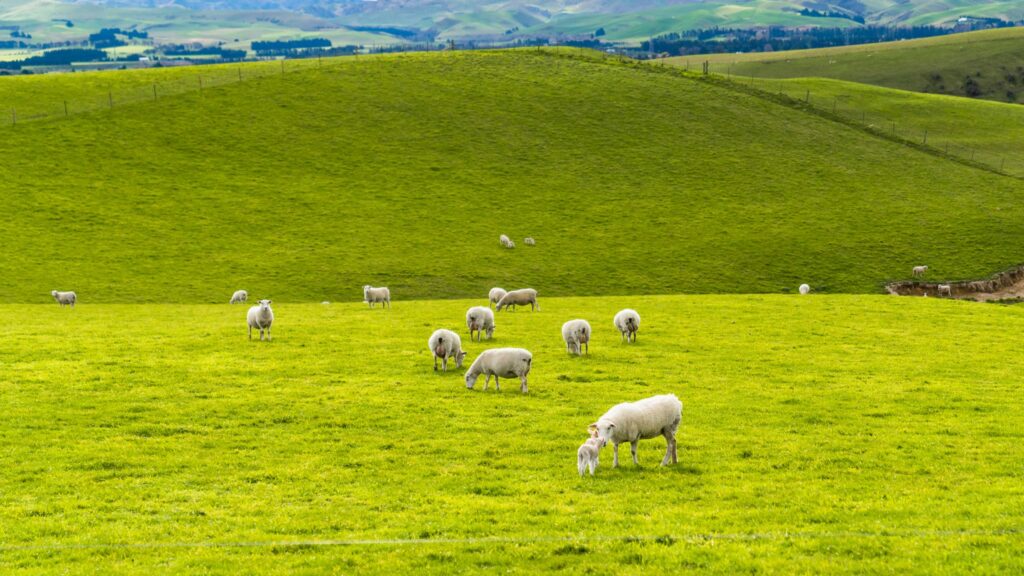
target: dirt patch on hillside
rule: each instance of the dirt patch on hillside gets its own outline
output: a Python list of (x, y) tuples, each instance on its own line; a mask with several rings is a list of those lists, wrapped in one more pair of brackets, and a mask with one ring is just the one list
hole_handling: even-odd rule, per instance
[[(1024, 264), (996, 274), (987, 279), (956, 282), (941, 282), (907, 281), (894, 282), (886, 285), (886, 289), (890, 294), (908, 296), (946, 297), (980, 301), (996, 301), (1001, 300), (1024, 299)], [(944, 290), (940, 293), (939, 286), (950, 286), (948, 295)]]

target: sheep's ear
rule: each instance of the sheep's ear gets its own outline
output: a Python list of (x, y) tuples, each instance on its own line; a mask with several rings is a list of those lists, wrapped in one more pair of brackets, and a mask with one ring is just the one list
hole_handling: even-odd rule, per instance
[(598, 426), (597, 423), (593, 423), (588, 426), (588, 431), (592, 431), (596, 430)]

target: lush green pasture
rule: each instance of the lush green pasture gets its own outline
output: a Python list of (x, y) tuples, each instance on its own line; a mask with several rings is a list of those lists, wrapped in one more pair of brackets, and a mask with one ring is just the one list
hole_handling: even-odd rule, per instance
[(704, 60), (711, 61), (711, 71), (738, 75), (771, 78), (826, 77), (900, 89), (962, 96), (975, 94), (967, 88), (973, 83), (980, 98), (1014, 102), (1024, 99), (1024, 28), (1008, 28), (905, 41), (820, 49), (764, 53), (703, 55), (672, 58), (669, 62), (697, 69)]
[[(1024, 328), (1024, 309), (929, 299), (814, 296), (717, 296), (542, 299), (542, 312), (499, 313), (493, 342), (465, 343), (469, 363), (487, 346), (525, 346), (535, 354), (528, 396), (509, 381), (501, 392), (466, 391), (461, 371), (434, 374), (425, 342), (433, 328), (464, 330), (464, 310), (478, 301), (396, 302), (389, 312), (357, 305), (279, 304), (272, 343), (247, 341), (243, 306), (194, 305), (3, 305), (0, 445), (6, 466), (0, 476), (0, 571), (6, 574), (94, 573), (387, 572), (551, 571), (618, 573), (662, 572), (1013, 573), (1024, 567), (1024, 409), (1021, 405), (1019, 335)], [(641, 442), (641, 466), (610, 469), (611, 449), (606, 447), (596, 478), (577, 478), (574, 457), (587, 425), (613, 404), (671, 391), (685, 402), (678, 466), (659, 468), (664, 440)], [(573, 317), (589, 318), (595, 330), (589, 358), (566, 356), (558, 327)], [(629, 305), (644, 316), (637, 345), (623, 345), (610, 325), (613, 313)]]
[[(84, 303), (222, 302), (238, 287), (287, 301), (356, 300), (363, 284), (389, 285), (399, 299), (469, 297), (483, 286), (534, 286), (543, 296), (699, 292), (782, 292), (806, 281), (820, 291), (873, 292), (889, 279), (906, 277), (914, 264), (928, 263), (937, 277), (966, 278), (986, 275), (1024, 260), (1024, 218), (1019, 181), (967, 167), (779, 103), (656, 68), (571, 60), (530, 50), (342, 59), (301, 70), (91, 113), (0, 127), (5, 209), (1, 214), (0, 302), (45, 303), (51, 289), (76, 290)], [(77, 76), (0, 80), (0, 102), (17, 99), (25, 110), (52, 110)], [(160, 71), (80, 75), (101, 98), (103, 81), (141, 91)], [(500, 233), (537, 238), (538, 246), (503, 251), (496, 240)], [(167, 78), (187, 78), (185, 71), (170, 70)]]

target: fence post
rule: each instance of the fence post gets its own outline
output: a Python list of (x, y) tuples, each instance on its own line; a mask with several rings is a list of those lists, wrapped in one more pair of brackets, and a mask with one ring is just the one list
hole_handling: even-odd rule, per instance
[(64, 100), (64, 105), (65, 117), (69, 116), (68, 115), (68, 107), (67, 102), (68, 101)]
[(923, 144), (926, 145), (927, 143), (927, 138), (928, 132), (926, 129), (924, 132), (923, 140)]
[(201, 96), (202, 95), (203, 87), (202, 78), (200, 74), (198, 77), (199, 91)]
[(805, 97), (805, 102), (808, 103), (809, 103), (810, 93), (809, 89), (808, 91), (807, 89)]
[(113, 108), (112, 91), (108, 91), (108, 98), (109, 106), (111, 109)]
[(152, 87), (153, 89), (153, 95), (154, 101), (157, 100), (157, 87), (155, 83), (154, 83)]
[(238, 77), (240, 83), (242, 80), (242, 70), (241, 65), (238, 69)]
[(12, 126), (15, 125), (16, 125), (16, 118), (17, 120), (16, 109), (14, 108), (12, 108)]

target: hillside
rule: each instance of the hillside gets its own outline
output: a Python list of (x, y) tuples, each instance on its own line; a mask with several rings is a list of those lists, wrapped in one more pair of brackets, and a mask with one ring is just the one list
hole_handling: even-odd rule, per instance
[[(531, 51), (433, 54), (334, 60), (310, 69), (58, 119), (0, 126), (6, 171), (0, 190), (7, 202), (1, 216), (0, 302), (47, 302), (52, 288), (77, 290), (83, 302), (220, 302), (238, 287), (280, 301), (359, 300), (362, 284), (389, 284), (396, 299), (477, 297), (493, 285), (537, 287), (543, 296), (699, 292), (780, 292), (807, 281), (819, 291), (876, 292), (887, 279), (906, 277), (911, 265), (927, 262), (936, 277), (980, 277), (1023, 260), (1024, 217), (1020, 181), (951, 162), (779, 104), (658, 69), (559, 58)], [(0, 79), (0, 104), (31, 84), (33, 104), (43, 110), (59, 107), (67, 82), (89, 83), (99, 99), (120, 85), (145, 85), (130, 72)], [(535, 236), (538, 246), (503, 250), (496, 238)]]
[(1006, 28), (906, 41), (799, 51), (678, 57), (669, 59), (670, 63), (697, 69), (702, 61), (709, 60), (713, 72), (768, 78), (824, 77), (913, 91), (973, 97), (1009, 102), (1024, 101), (1024, 28)]

